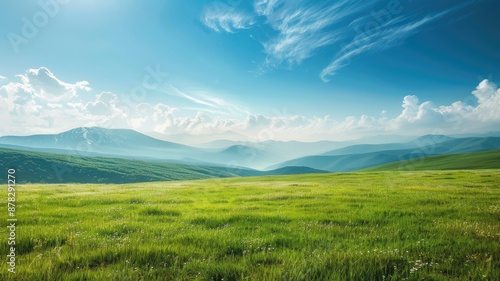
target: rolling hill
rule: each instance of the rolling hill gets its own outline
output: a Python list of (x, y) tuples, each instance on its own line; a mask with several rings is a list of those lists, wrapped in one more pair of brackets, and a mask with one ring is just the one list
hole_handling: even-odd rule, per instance
[(500, 149), (500, 138), (496, 137), (489, 137), (485, 138), (470, 138), (454, 139), (438, 143), (433, 143), (429, 145), (421, 146), (416, 148), (393, 150), (387, 150), (356, 154), (338, 155), (324, 155), (310, 156), (286, 161), (280, 164), (269, 167), (269, 169), (275, 169), (288, 166), (304, 166), (316, 169), (329, 171), (333, 172), (338, 171), (353, 171), (389, 163), (435, 155), (450, 154), (466, 152), (471, 152)]
[(149, 162), (117, 158), (95, 157), (90, 157), (67, 154), (57, 154), (8, 149), (0, 148), (0, 169), (6, 170), (12, 168), (16, 169), (18, 182), (23, 183), (116, 183), (144, 182), (174, 180), (201, 179), (215, 177), (233, 177), (238, 175), (223, 170), (209, 167), (201, 167), (185, 165), (156, 162)]
[(287, 167), (271, 171), (261, 171), (236, 167), (199, 166), (160, 162), (125, 159), (121, 158), (80, 156), (69, 154), (59, 154), (0, 148), (0, 169), (6, 170), (12, 168), (16, 169), (18, 183), (123, 183), (180, 180), (185, 180), (247, 176), (278, 175), (321, 173), (326, 172), (306, 167)]
[(425, 135), (408, 142), (400, 143), (394, 143), (372, 144), (361, 144), (353, 145), (333, 150), (321, 154), (319, 155), (326, 156), (333, 156), (353, 154), (358, 154), (390, 150), (395, 150), (410, 149), (442, 143), (443, 142), (453, 140), (454, 138), (442, 135)]
[(466, 153), (432, 156), (417, 159), (410, 161), (402, 161), (373, 167), (363, 170), (366, 171), (400, 171), (423, 170), (458, 170), (491, 169), (500, 169), (500, 150), (491, 150), (487, 151)]
[(259, 172), (261, 176), (278, 175), (288, 175), (307, 174), (315, 174), (328, 173), (328, 171), (320, 170), (302, 166), (301, 167), (297, 166), (288, 166), (286, 167), (280, 168), (275, 170)]

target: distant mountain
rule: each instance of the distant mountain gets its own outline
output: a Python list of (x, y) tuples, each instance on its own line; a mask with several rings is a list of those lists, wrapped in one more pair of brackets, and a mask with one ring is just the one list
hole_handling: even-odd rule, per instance
[(309, 156), (292, 160), (286, 161), (278, 165), (269, 167), (269, 169), (278, 169), (282, 167), (293, 166), (304, 166), (316, 169), (334, 172), (342, 172), (353, 171), (369, 167), (386, 163), (398, 161), (410, 155), (408, 150), (397, 150), (393, 151), (375, 152), (360, 154), (356, 154), (333, 156)]
[[(333, 171), (352, 171), (388, 163), (434, 155), (458, 153), (500, 149), (500, 138), (492, 137), (486, 138), (472, 138), (452, 139), (447, 141), (441, 142), (434, 141), (430, 142), (422, 142), (427, 138), (421, 139), (421, 146), (407, 149), (385, 150), (376, 151), (361, 153), (356, 153), (341, 155), (324, 155), (310, 156), (286, 161), (280, 164), (269, 167), (269, 169), (275, 169), (288, 166), (305, 166), (320, 170)], [(378, 146), (362, 147), (367, 151), (374, 148), (387, 149), (387, 145)], [(344, 153), (351, 150), (345, 149)]]
[(429, 134), (427, 135), (421, 136), (409, 142), (411, 144), (415, 144), (415, 147), (420, 147), (437, 144), (442, 143), (447, 141), (451, 141), (457, 139), (457, 138), (444, 135)]
[(0, 137), (0, 144), (20, 146), (33, 148), (65, 150), (76, 154), (87, 153), (93, 153), (109, 155), (135, 157), (151, 157), (167, 159), (181, 159), (199, 153), (199, 149), (174, 143), (160, 140), (150, 137), (132, 130), (124, 129), (107, 129), (96, 127), (80, 127), (59, 134), (45, 135), (19, 136), (8, 136)]
[(475, 152), (434, 156), (424, 157), (414, 161), (404, 161), (386, 164), (369, 168), (363, 171), (402, 171), (425, 170), (458, 170), (489, 169), (500, 169), (500, 150), (489, 150), (487, 151)]
[(358, 143), (355, 141), (338, 141), (340, 142), (332, 141), (303, 142), (295, 141), (267, 141), (262, 143), (264, 145), (268, 147), (268, 149), (275, 151), (284, 155), (287, 155), (288, 159), (296, 157), (312, 155), (323, 153), (330, 150), (344, 147)]
[(244, 145), (255, 144), (254, 142), (242, 141), (236, 141), (224, 139), (218, 139), (220, 140), (216, 140), (204, 143), (198, 144), (197, 147), (209, 149), (213, 149), (218, 150), (230, 147), (236, 145)]
[(234, 145), (217, 152), (210, 158), (217, 163), (224, 163), (227, 165), (247, 167), (258, 168), (263, 168), (267, 167), (270, 163), (274, 163), (283, 159), (287, 159), (287, 158), (272, 151), (256, 146)]
[(395, 150), (408, 149), (416, 146), (411, 143), (390, 143), (386, 144), (364, 144), (354, 145), (326, 152), (319, 155), (320, 156), (336, 156), (345, 155), (358, 154), (362, 154), (380, 151), (391, 150)]
[(325, 173), (328, 173), (328, 171), (321, 170), (315, 169), (308, 167), (286, 166), (288, 167), (285, 167), (269, 171), (262, 172), (261, 175), (283, 175), (302, 174)]
[(202, 144), (198, 147), (215, 150), (220, 149), (229, 148), (232, 146), (243, 146), (250, 147), (254, 149), (264, 151), (267, 153), (272, 153), (276, 158), (273, 159), (274, 163), (278, 163), (290, 159), (311, 155), (319, 154), (333, 149), (337, 149), (343, 147), (354, 144), (354, 141), (345, 141), (341, 142), (327, 141), (310, 142), (288, 141), (275, 141), (271, 140), (260, 142), (248, 142), (224, 140), (218, 140), (211, 142)]
[(482, 133), (470, 134), (472, 133), (466, 134), (461, 134), (449, 135), (452, 137), (458, 138), (475, 137), (500, 137), (500, 131), (489, 131), (491, 132)]
[(358, 143), (363, 144), (375, 144), (394, 143), (402, 143), (411, 141), (415, 139), (415, 136), (395, 135), (373, 135), (369, 136), (365, 136), (357, 140)]
[[(225, 131), (225, 132), (213, 134), (205, 135), (200, 135), (194, 136), (191, 134), (184, 133), (176, 134), (171, 134), (167, 135), (156, 132), (148, 132), (147, 134), (157, 139), (186, 144), (197, 147), (204, 147), (203, 144), (214, 141), (221, 140), (229, 140), (233, 142), (236, 142), (244, 140), (248, 138), (243, 135), (230, 131)], [(226, 147), (232, 145), (232, 144), (225, 146)], [(217, 148), (223, 148), (222, 146)]]
[(334, 150), (321, 154), (323, 156), (332, 156), (354, 154), (360, 154), (380, 151), (391, 150), (398, 150), (415, 148), (429, 146), (429, 145), (438, 144), (447, 141), (453, 140), (454, 138), (442, 135), (424, 135), (413, 140), (409, 142), (401, 143), (372, 144), (362, 144), (349, 146), (342, 148)]
[(237, 166), (258, 169), (293, 158), (296, 154), (289, 156), (272, 146), (248, 142), (217, 149), (196, 148), (167, 141), (156, 139), (132, 130), (122, 129), (107, 129), (96, 127), (84, 127), (73, 129), (59, 134), (22, 136), (8, 136), (0, 137), (0, 147), (19, 149), (32, 151), (71, 154), (86, 156), (95, 156), (118, 157), (130, 159), (151, 160), (158, 160), (184, 164), (222, 166)]
[[(70, 130), (59, 134), (23, 136), (10, 136), (0, 137), (0, 147), (15, 148), (32, 151), (71, 154), (86, 156), (95, 156), (118, 157), (130, 159), (151, 160), (160, 160), (175, 163), (199, 165), (246, 166), (254, 168), (261, 168), (290, 158), (279, 158), (274, 153), (263, 151), (253, 147), (235, 147), (222, 150), (207, 150), (156, 139), (132, 130), (122, 129), (106, 129), (98, 127), (83, 127)], [(275, 162), (273, 157), (278, 158)]]
[(157, 139), (132, 130), (122, 129), (107, 129), (96, 127), (80, 127), (59, 134), (45, 135), (19, 136), (8, 136), (0, 137), (0, 147), (31, 151), (84, 156), (115, 157), (137, 160), (163, 162), (188, 165), (221, 167), (241, 169), (247, 168), (244, 174), (251, 174), (248, 170), (257, 169), (278, 169), (289, 166), (301, 167), (303, 166), (319, 170), (332, 171), (350, 171), (402, 160), (409, 157), (434, 155), (496, 149), (499, 144), (498, 138), (456, 138), (440, 135), (426, 135), (405, 143), (375, 144), (360, 144), (355, 141), (338, 142), (326, 141), (316, 142), (280, 141), (248, 142), (217, 141), (206, 144), (203, 148), (194, 147)]
[(289, 141), (272, 141), (272, 140), (260, 142), (221, 140), (217, 140), (208, 143), (200, 144), (199, 147), (213, 153), (207, 159), (215, 163), (222, 164), (232, 164), (236, 163), (239, 165), (258, 169), (262, 169), (271, 165), (280, 163), (287, 160), (320, 153), (333, 149), (342, 147), (353, 144), (353, 141), (340, 142), (328, 141), (309, 142)]

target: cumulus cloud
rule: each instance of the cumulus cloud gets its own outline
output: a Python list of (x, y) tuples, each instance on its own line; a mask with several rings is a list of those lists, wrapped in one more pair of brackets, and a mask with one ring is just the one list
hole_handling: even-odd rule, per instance
[[(344, 139), (370, 135), (389, 134), (416, 135), (437, 132), (450, 134), (457, 133), (471, 133), (498, 130), (500, 123), (500, 91), (495, 83), (484, 79), (465, 100), (454, 102), (448, 105), (436, 105), (429, 101), (420, 101), (417, 96), (409, 95), (403, 97), (400, 112), (392, 117), (384, 110), (379, 116), (348, 116), (339, 120), (328, 115), (324, 116), (284, 115), (273, 116), (249, 113), (229, 115), (204, 111), (195, 112), (163, 103), (142, 102), (128, 106), (124, 101), (125, 97), (113, 92), (105, 92), (93, 93), (86, 82), (83, 88), (77, 83), (68, 83), (59, 79), (47, 69), (42, 76), (34, 71), (26, 81), (24, 75), (17, 76), (19, 81), (12, 81), (0, 87), (0, 118), (5, 121), (0, 131), (0, 135), (44, 133), (55, 133), (81, 126), (98, 126), (110, 128), (130, 128), (144, 132), (155, 132), (166, 135), (189, 135), (197, 139), (207, 136), (234, 132), (246, 140), (264, 140), (268, 139), (289, 140), (301, 140)], [(49, 93), (54, 89), (75, 89), (75, 92), (61, 99), (48, 100), (41, 97), (39, 93)], [(204, 101), (215, 107), (224, 107), (226, 102), (215, 97), (196, 94)], [(32, 75), (46, 78), (35, 80)], [(42, 81), (47, 81), (47, 87)]]
[(136, 106), (134, 112), (129, 120), (130, 126), (134, 129), (161, 132), (164, 131), (162, 128), (167, 128), (173, 125), (173, 123), (176, 118), (174, 114), (177, 108), (171, 107), (165, 104), (160, 103), (153, 105), (143, 102)]
[[(9, 125), (12, 124), (11, 128), (6, 128), (7, 132), (3, 133), (18, 133), (22, 134), (34, 132), (42, 133), (45, 132), (51, 132), (55, 129), (69, 129), (74, 127), (88, 124), (89, 122), (94, 124), (106, 119), (99, 119), (99, 116), (108, 116), (109, 112), (104, 112), (106, 108), (113, 109), (113, 105), (105, 98), (106, 94), (103, 93), (96, 96), (96, 100), (85, 104), (81, 98), (89, 99), (87, 92), (92, 90), (87, 81), (81, 81), (73, 83), (65, 82), (56, 77), (49, 69), (42, 67), (37, 69), (29, 69), (24, 74), (16, 75), (14, 79), (10, 79), (7, 84), (0, 86), (0, 101), (3, 111), (6, 115), (7, 120), (12, 120)], [(100, 114), (96, 113), (100, 110)]]
[(403, 110), (399, 116), (386, 122), (387, 129), (397, 131), (429, 132), (433, 129), (438, 129), (444, 132), (452, 133), (475, 132), (491, 130), (497, 130), (500, 120), (500, 91), (495, 83), (488, 80), (483, 80), (467, 99), (471, 104), (461, 101), (457, 101), (449, 105), (434, 106), (430, 101), (419, 103), (417, 96), (406, 96), (403, 100)]
[(389, 118), (384, 110), (379, 117), (364, 115), (359, 117), (349, 116), (341, 120), (336, 120), (327, 115), (323, 117), (309, 117), (300, 115), (286, 116), (267, 116), (259, 114), (251, 114), (243, 119), (232, 119), (214, 118), (201, 113), (194, 117), (173, 117), (169, 121), (157, 127), (159, 132), (164, 133), (210, 134), (231, 131), (244, 135), (253, 140), (260, 140), (263, 135), (267, 137), (285, 140), (295, 139), (306, 140), (334, 139), (343, 138), (348, 135), (352, 138), (369, 135), (390, 134), (416, 135), (437, 132), (452, 134), (457, 133), (486, 131), (498, 127), (500, 120), (500, 91), (494, 83), (484, 79), (470, 97), (476, 101), (477, 105), (468, 105), (461, 101), (454, 102), (450, 105), (435, 106), (431, 101), (420, 102), (417, 96), (409, 95), (403, 98), (401, 112), (393, 118)]
[(23, 84), (30, 87), (30, 91), (38, 98), (48, 101), (61, 101), (69, 99), (77, 95), (78, 90), (89, 91), (92, 89), (88, 86), (88, 81), (81, 81), (74, 83), (67, 83), (60, 80), (48, 69), (44, 67), (40, 67), (39, 69), (28, 69), (24, 75), (18, 75)]
[(96, 96), (95, 100), (87, 103), (85, 106), (86, 113), (87, 112), (94, 115), (105, 116), (112, 116), (124, 114), (121, 110), (116, 107), (116, 103), (118, 99), (117, 95), (110, 92), (102, 92)]
[(500, 120), (500, 112), (499, 108), (500, 104), (500, 89), (498, 89), (497, 85), (487, 80), (483, 80), (472, 93), (477, 99), (478, 105), (473, 111), (473, 115), (481, 121)]

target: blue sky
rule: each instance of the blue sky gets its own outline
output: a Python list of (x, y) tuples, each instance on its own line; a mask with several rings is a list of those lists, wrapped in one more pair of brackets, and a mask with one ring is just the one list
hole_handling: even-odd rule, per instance
[[(494, 83), (500, 76), (500, 38), (498, 33), (500, 2), (492, 0), (458, 1), (362, 0), (301, 1), (265, 0), (194, 1), (42, 0), (38, 1), (1, 1), (0, 10), (0, 95), (6, 116), (19, 125), (2, 129), (0, 135), (54, 132), (75, 126), (92, 125), (133, 128), (145, 132), (153, 131), (166, 135), (213, 135), (231, 131), (246, 136), (271, 133), (273, 138), (311, 140), (357, 137), (375, 134), (419, 134), (442, 130), (449, 133), (493, 130), (498, 124), (497, 116), (480, 110), (496, 110), (497, 89)], [(482, 89), (491, 90), (488, 106), (480, 106), (478, 94), (471, 93)], [(405, 115), (405, 109), (416, 106), (413, 118)], [(460, 111), (460, 125), (449, 126)], [(452, 110), (452, 105), (460, 101), (463, 108)]]

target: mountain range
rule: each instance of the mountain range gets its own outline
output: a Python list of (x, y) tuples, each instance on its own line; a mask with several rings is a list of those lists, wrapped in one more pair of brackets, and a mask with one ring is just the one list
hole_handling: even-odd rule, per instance
[[(353, 171), (388, 163), (409, 160), (427, 156), (468, 152), (473, 152), (500, 149), (500, 137), (470, 138), (462, 138), (456, 139), (444, 137), (426, 136), (409, 143), (378, 145), (372, 145), (352, 146), (327, 152), (320, 155), (309, 156), (286, 161), (277, 165), (270, 166), (269, 169), (275, 169), (288, 166), (305, 166), (317, 169), (333, 172), (341, 172)], [(392, 146), (397, 149), (391, 149)]]
[[(500, 134), (494, 132), (480, 137), (469, 137), (437, 135), (427, 135), (415, 138), (410, 141), (372, 144), (360, 143), (361, 140), (340, 142), (326, 141), (317, 142), (281, 141), (246, 142), (227, 140), (218, 140), (194, 146), (190, 146), (164, 140), (160, 140), (129, 129), (108, 129), (97, 127), (82, 127), (56, 134), (21, 136), (0, 136), (0, 146), (2, 150), (1, 166), (6, 166), (8, 161), (22, 165), (22, 161), (33, 164), (29, 169), (48, 172), (38, 166), (51, 166), (50, 162), (79, 171), (91, 178), (92, 173), (99, 173), (101, 180), (119, 182), (120, 174), (125, 181), (183, 179), (180, 174), (189, 175), (188, 178), (204, 178), (208, 175), (216, 177), (266, 175), (354, 171), (400, 161), (405, 161), (430, 156), (456, 154), (500, 149)], [(124, 167), (141, 167), (141, 171), (151, 176), (145, 178), (131, 172)], [(169, 168), (175, 173), (160, 172)], [(35, 182), (43, 179), (32, 176)], [(204, 169), (201, 174), (198, 169)], [(395, 139), (408, 139), (403, 137)], [(137, 176), (124, 176), (133, 174)]]
[(293, 141), (289, 142), (272, 141), (258, 142), (249, 142), (225, 141), (226, 145), (216, 145), (224, 141), (217, 141), (212, 144), (206, 144), (199, 147), (195, 147), (157, 139), (129, 129), (108, 129), (97, 127), (81, 127), (57, 134), (22, 136), (6, 136), (0, 137), (0, 146), (18, 149), (56, 153), (64, 153), (88, 156), (106, 156), (130, 158), (144, 160), (157, 160), (187, 164), (198, 164), (235, 167), (233, 166), (261, 169), (294, 158), (323, 152), (350, 144), (350, 143), (331, 142), (327, 141), (310, 143)]

